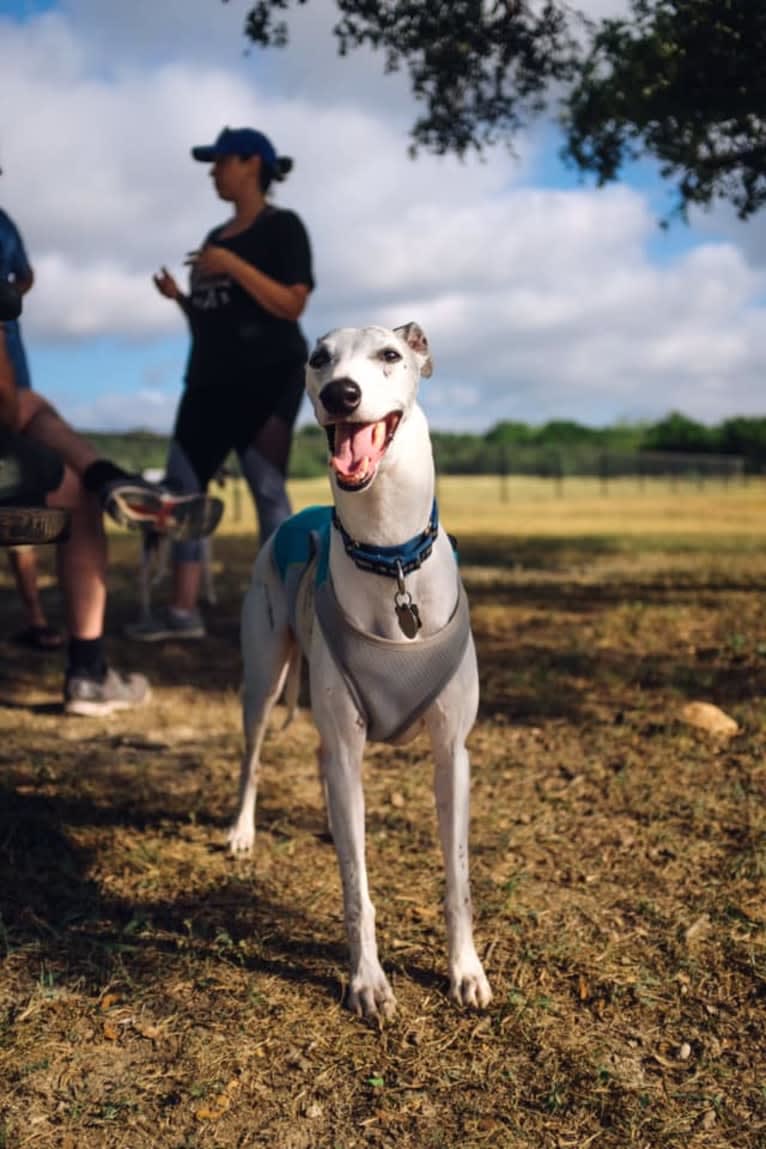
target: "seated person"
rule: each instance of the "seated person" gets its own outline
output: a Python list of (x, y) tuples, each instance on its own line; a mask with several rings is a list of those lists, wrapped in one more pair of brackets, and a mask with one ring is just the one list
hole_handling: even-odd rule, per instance
[(107, 664), (103, 631), (106, 600), (107, 545), (102, 518), (103, 509), (123, 524), (148, 528), (178, 538), (204, 537), (218, 525), (223, 505), (220, 500), (199, 496), (178, 498), (156, 486), (129, 475), (108, 460), (101, 459), (91, 445), (66, 424), (48, 402), (35, 392), (17, 392), (0, 328), (0, 506), (65, 508), (71, 516), (68, 537), (58, 543), (58, 581), (62, 592), (69, 635), (64, 690), (64, 711), (73, 715), (100, 716), (142, 704), (150, 698), (150, 686), (143, 674), (121, 675)]

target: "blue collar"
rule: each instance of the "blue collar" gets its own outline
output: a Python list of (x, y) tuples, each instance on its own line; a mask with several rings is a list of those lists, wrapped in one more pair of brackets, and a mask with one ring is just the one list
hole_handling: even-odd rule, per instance
[(434, 499), (428, 525), (422, 533), (397, 546), (374, 547), (353, 540), (343, 526), (335, 510), (333, 510), (333, 525), (339, 532), (346, 552), (359, 569), (394, 578), (403, 576), (419, 568), (432, 552), (433, 544), (438, 532), (439, 521), (437, 503)]

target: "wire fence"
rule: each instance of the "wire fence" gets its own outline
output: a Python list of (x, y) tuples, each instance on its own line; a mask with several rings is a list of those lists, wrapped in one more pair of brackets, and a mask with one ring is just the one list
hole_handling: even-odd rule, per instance
[[(502, 498), (508, 498), (508, 477), (522, 476), (553, 480), (557, 494), (565, 494), (566, 479), (597, 478), (602, 492), (607, 495), (611, 480), (630, 478), (637, 480), (640, 489), (647, 480), (666, 479), (672, 488), (692, 484), (700, 488), (711, 482), (718, 484), (746, 483), (748, 478), (744, 458), (740, 456), (673, 452), (623, 452), (600, 449), (509, 446), (488, 444), (481, 461), (481, 473), (498, 475)], [(455, 468), (454, 459), (440, 461), (438, 449), (435, 453), (437, 473), (477, 473), (477, 468)]]

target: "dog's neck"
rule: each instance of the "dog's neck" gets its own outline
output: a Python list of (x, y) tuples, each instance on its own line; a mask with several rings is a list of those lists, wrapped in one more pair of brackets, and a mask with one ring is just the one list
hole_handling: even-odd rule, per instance
[(438, 535), (438, 509), (434, 499), (429, 522), (425, 530), (402, 543), (393, 546), (369, 545), (355, 540), (347, 533), (336, 511), (333, 516), (333, 526), (341, 536), (346, 553), (358, 568), (401, 580), (405, 576), (415, 570), (419, 569), (432, 552), (435, 539)]
[(400, 546), (424, 531), (428, 525), (433, 505), (435, 485), (433, 456), (425, 416), (416, 404), (403, 420), (397, 432), (397, 439), (372, 486), (363, 492), (345, 492), (334, 484), (335, 505), (338, 516), (346, 532), (357, 542), (375, 546)]

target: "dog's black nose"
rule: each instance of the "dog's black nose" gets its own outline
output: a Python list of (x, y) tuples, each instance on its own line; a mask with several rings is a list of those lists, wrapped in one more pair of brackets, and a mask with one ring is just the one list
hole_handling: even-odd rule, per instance
[(358, 384), (349, 378), (340, 378), (332, 381), (324, 386), (319, 394), (319, 398), (326, 410), (333, 415), (349, 415), (358, 407), (361, 400), (361, 389)]

